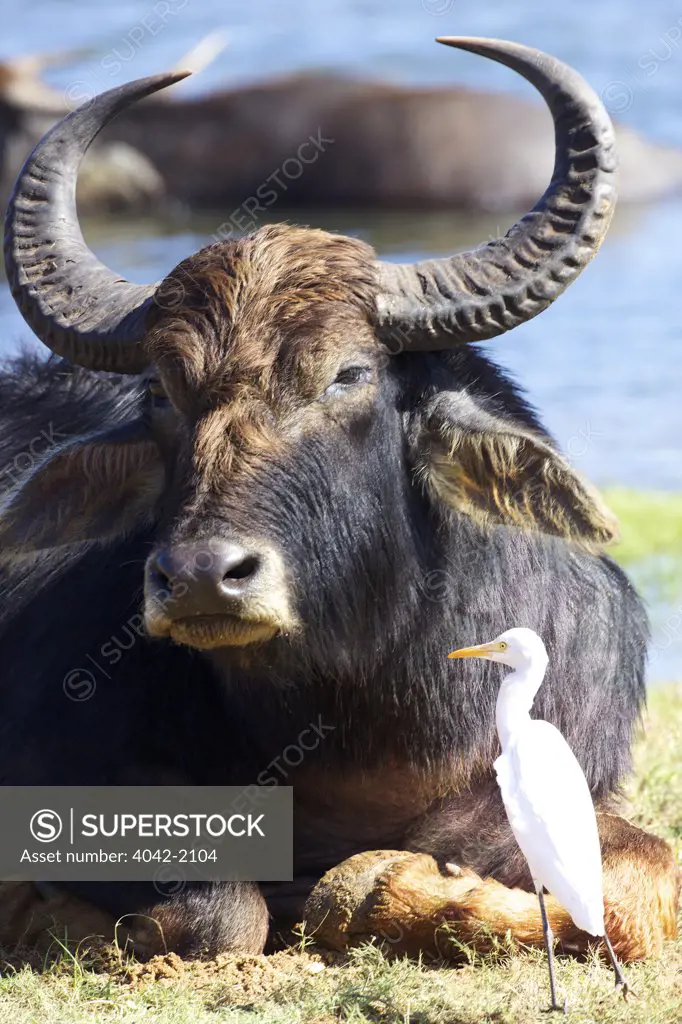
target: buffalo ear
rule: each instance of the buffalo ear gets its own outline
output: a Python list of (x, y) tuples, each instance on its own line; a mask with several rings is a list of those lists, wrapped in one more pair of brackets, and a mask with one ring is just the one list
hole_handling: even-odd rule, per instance
[(590, 547), (598, 547), (618, 538), (617, 521), (596, 491), (575, 472), (549, 442), (540, 435), (482, 407), (466, 392), (446, 392), (437, 396), (422, 416), (416, 443), (417, 470), (431, 495), (484, 524), (504, 524), (560, 536)]
[(154, 519), (154, 510), (163, 486), (164, 472), (157, 446), (148, 436), (141, 420), (121, 427), (75, 439), (51, 450), (13, 486), (0, 502), (0, 552), (19, 555), (63, 545), (92, 541), (106, 543), (135, 530)]

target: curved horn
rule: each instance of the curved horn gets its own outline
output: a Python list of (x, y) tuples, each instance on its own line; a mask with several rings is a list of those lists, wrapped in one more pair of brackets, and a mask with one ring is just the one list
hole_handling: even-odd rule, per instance
[(20, 172), (6, 214), (4, 247), (6, 271), (12, 295), (26, 322), (47, 346), (73, 362), (93, 369), (137, 373), (148, 363), (140, 347), (145, 317), (157, 286), (131, 285), (100, 262), (85, 243), (78, 221), (75, 198), (77, 171), (85, 153), (100, 131), (125, 107), (188, 76), (187, 71), (149, 77), (112, 89), (83, 104), (56, 124), (38, 144)]
[(555, 162), (552, 180), (536, 206), (503, 236), (477, 249), (446, 258), (405, 265), (379, 263), (380, 292), (377, 305), (379, 332), (390, 346), (421, 350), (447, 349), (459, 343), (488, 340), (542, 313), (574, 281), (598, 250), (608, 228), (617, 197), (617, 162), (613, 125), (599, 98), (576, 71), (542, 52), (506, 40), (448, 37), (436, 41), (494, 59), (518, 72), (539, 90), (551, 110), (555, 127)]

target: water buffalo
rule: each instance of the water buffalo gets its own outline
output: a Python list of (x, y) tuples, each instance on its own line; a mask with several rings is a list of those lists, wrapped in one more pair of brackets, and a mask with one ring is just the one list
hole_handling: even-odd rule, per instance
[[(163, 176), (169, 194), (195, 208), (235, 207), (235, 230), (262, 221), (267, 210), (277, 201), (295, 208), (363, 207), (397, 209), (452, 208), (487, 211), (518, 210), (540, 198), (552, 167), (552, 124), (543, 108), (514, 96), (460, 87), (418, 88), (331, 73), (299, 73), (189, 100), (140, 104), (113, 125), (107, 137), (127, 143), (145, 155)], [(621, 125), (616, 128), (621, 170), (620, 201), (639, 202), (658, 199), (682, 190), (682, 150), (645, 140), (632, 129)]]
[[(244, 231), (266, 220), (269, 209), (278, 202), (289, 207), (455, 208), (490, 211), (522, 209), (540, 197), (552, 165), (552, 124), (543, 108), (513, 96), (459, 87), (417, 88), (326, 72), (307, 71), (194, 98), (154, 97), (123, 112), (88, 154), (79, 181), (79, 206), (85, 212), (119, 209), (165, 209), (178, 201), (194, 209), (227, 209), (227, 231)], [(40, 84), (19, 61), (22, 75), (13, 64), (5, 65), (5, 86), (0, 65), (0, 124), (5, 120), (11, 140), (0, 181), (0, 196), (7, 194), (24, 158), (55, 119), (67, 112), (67, 97)], [(648, 141), (626, 126), (616, 127), (621, 165), (620, 201), (651, 201), (682, 189), (682, 150)], [(187, 55), (190, 67), (203, 66), (216, 50), (209, 37)]]
[[(5, 927), (30, 935), (27, 915), (42, 928), (48, 910), (65, 916), (69, 898), (103, 918), (146, 914), (131, 932), (142, 949), (154, 948), (146, 920), (161, 926), (165, 947), (183, 952), (263, 949), (271, 915), (289, 921), (304, 912), (320, 940), (339, 947), (373, 933), (409, 951), (433, 948), (445, 920), (456, 935), (484, 943), (491, 932), (542, 944), (541, 923), (527, 870), (510, 834), (493, 775), (498, 667), (486, 662), (447, 662), (449, 649), (494, 635), (510, 624), (534, 627), (545, 639), (552, 661), (536, 710), (564, 730), (585, 771), (600, 814), (608, 925), (616, 952), (628, 959), (654, 954), (674, 930), (679, 881), (669, 846), (616, 815), (614, 804), (645, 695), (646, 615), (626, 576), (603, 552), (616, 527), (600, 496), (570, 468), (516, 386), (474, 343), (498, 336), (546, 309), (589, 263), (602, 241), (614, 209), (616, 160), (612, 127), (600, 101), (576, 72), (543, 53), (509, 42), (455, 38), (450, 44), (501, 61), (534, 83), (549, 105), (556, 129), (556, 170), (540, 202), (503, 237), (453, 257), (410, 265), (382, 264), (364, 241), (293, 226), (268, 226), (238, 240), (215, 243), (184, 260), (157, 287), (129, 283), (101, 263), (83, 242), (73, 201), (78, 162), (103, 125), (132, 102), (172, 83), (177, 74), (138, 81), (103, 94), (59, 123), (37, 147), (18, 179), (6, 222), (5, 257), (12, 294), (29, 325), (56, 354), (46, 363), (26, 357), (0, 375), (1, 475), (0, 782), (4, 784), (292, 784), (295, 795), (295, 882), (262, 887), (252, 883), (194, 884), (165, 899), (148, 885), (69, 884), (38, 897), (30, 886), (6, 893)], [(584, 948), (587, 939), (550, 897), (551, 927), (566, 948)]]

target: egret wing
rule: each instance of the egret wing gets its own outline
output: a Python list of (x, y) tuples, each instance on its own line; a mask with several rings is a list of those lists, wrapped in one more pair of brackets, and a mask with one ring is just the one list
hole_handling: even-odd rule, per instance
[(578, 926), (595, 935), (603, 933), (603, 900), (601, 856), (594, 806), (585, 777), (576, 758), (561, 733), (549, 722), (532, 720), (518, 734), (494, 764), (508, 818), (517, 841), (528, 862), (534, 881), (541, 884), (562, 903)]

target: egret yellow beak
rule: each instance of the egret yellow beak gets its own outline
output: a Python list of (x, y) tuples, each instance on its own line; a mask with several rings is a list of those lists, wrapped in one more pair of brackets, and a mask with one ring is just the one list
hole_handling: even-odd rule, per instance
[(498, 653), (502, 653), (507, 646), (501, 642), (491, 642), (475, 646), (458, 649), (448, 654), (449, 659), (476, 657), (485, 657), (491, 654)]

